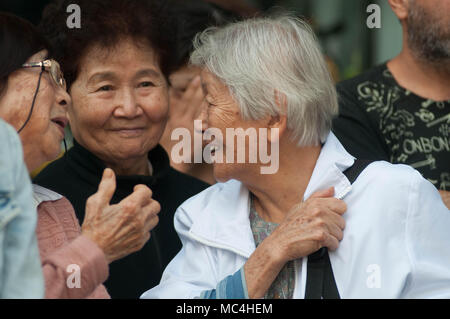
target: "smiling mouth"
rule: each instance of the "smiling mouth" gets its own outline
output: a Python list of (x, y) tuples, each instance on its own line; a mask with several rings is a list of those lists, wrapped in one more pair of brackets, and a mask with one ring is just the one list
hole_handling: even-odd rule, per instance
[(113, 131), (133, 131), (142, 130), (145, 128), (141, 127), (135, 127), (131, 128), (115, 128), (111, 130)]
[(127, 137), (134, 137), (142, 135), (145, 129), (143, 128), (120, 128), (116, 129), (113, 129), (112, 131), (119, 134), (120, 136)]

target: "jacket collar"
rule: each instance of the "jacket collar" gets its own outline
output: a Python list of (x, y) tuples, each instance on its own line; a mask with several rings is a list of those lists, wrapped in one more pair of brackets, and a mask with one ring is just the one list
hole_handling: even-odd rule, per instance
[(304, 200), (308, 199), (316, 191), (325, 189), (334, 185), (335, 191), (335, 197), (341, 199), (351, 190), (351, 185), (348, 179), (342, 172), (353, 165), (355, 158), (348, 153), (333, 133), (330, 132), (324, 145), (323, 146), (309, 182), (304, 194)]
[(63, 198), (63, 196), (49, 189), (43, 187), (36, 184), (32, 184), (33, 192), (33, 203), (36, 209), (42, 202), (59, 200)]
[[(255, 245), (249, 221), (249, 191), (240, 181), (232, 180), (225, 183), (214, 185), (215, 190), (208, 194), (207, 202), (202, 208), (203, 214), (196, 214), (200, 217), (194, 219), (189, 233), (194, 239), (210, 246), (228, 250), (248, 258), (255, 249)], [(335, 186), (335, 198), (342, 198), (352, 189), (348, 178), (341, 172), (353, 165), (355, 159), (344, 148), (331, 131), (323, 146), (304, 195), (304, 201), (316, 191)], [(193, 207), (189, 209), (198, 209), (198, 207)]]

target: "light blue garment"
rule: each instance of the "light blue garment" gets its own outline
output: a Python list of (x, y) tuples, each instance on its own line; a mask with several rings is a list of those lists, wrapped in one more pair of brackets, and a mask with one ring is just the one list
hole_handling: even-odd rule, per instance
[(37, 212), (33, 202), (31, 181), (23, 159), (23, 154), (21, 142), (17, 134), (13, 128), (0, 119), (0, 298), (44, 298), (44, 282), (36, 235)]
[(201, 293), (200, 298), (205, 299), (249, 299), (246, 283), (245, 276), (244, 267), (240, 267), (242, 268), (232, 275), (229, 276), (224, 279), (217, 285), (216, 289), (206, 290)]

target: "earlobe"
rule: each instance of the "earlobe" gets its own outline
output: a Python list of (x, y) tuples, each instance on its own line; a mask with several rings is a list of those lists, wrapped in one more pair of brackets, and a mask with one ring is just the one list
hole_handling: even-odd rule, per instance
[(287, 119), (285, 115), (277, 115), (275, 116), (271, 116), (269, 122), (267, 126), (269, 130), (268, 135), (267, 137), (269, 141), (273, 143), (278, 141), (280, 138), (285, 132), (287, 128)]
[(399, 20), (403, 20), (407, 18), (408, 16), (408, 9), (410, 4), (410, 0), (389, 0), (389, 3), (394, 13), (395, 13)]
[(287, 118), (285, 114), (287, 113), (287, 103), (286, 96), (278, 91), (279, 90), (274, 89), (274, 98), (275, 102), (279, 109), (278, 115), (270, 116), (267, 126), (270, 131), (268, 135), (268, 140), (273, 143), (278, 141), (281, 136), (283, 135), (287, 128)]

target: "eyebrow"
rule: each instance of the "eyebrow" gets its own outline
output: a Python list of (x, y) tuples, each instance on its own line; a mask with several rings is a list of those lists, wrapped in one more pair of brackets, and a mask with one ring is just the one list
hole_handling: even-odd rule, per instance
[(150, 69), (145, 69), (138, 71), (134, 77), (135, 78), (137, 78), (145, 76), (160, 78), (161, 77), (161, 73), (153, 69), (149, 68)]
[[(87, 83), (89, 84), (94, 82), (98, 82), (106, 80), (116, 80), (117, 78), (116, 74), (114, 72), (108, 71), (104, 71), (106, 72), (97, 72), (92, 75), (89, 79)], [(156, 70), (150, 68), (148, 69), (144, 69), (137, 72), (133, 77), (135, 79), (145, 76), (147, 76), (157, 78), (161, 78), (161, 73), (156, 71)]]
[(112, 72), (106, 71), (108, 72), (97, 72), (92, 75), (88, 80), (87, 82), (88, 84), (90, 83), (102, 81), (107, 80), (114, 80), (116, 79), (116, 75)]

